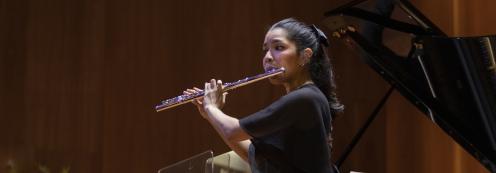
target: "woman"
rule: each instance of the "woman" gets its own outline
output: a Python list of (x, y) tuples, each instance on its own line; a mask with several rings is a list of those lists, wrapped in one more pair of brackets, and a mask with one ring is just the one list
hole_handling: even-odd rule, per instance
[[(292, 172), (325, 173), (333, 172), (330, 163), (330, 147), (328, 143), (330, 136), (332, 115), (342, 110), (343, 106), (339, 103), (334, 92), (335, 87), (332, 78), (331, 67), (324, 46), (328, 45), (326, 36), (314, 26), (309, 26), (290, 18), (275, 23), (266, 34), (263, 45), (264, 56), (263, 61), (263, 66), (266, 71), (276, 68), (285, 67), (285, 72), (269, 79), (273, 85), (282, 85), (288, 93), (267, 107), (253, 114), (239, 120), (225, 114), (221, 110), (225, 102), (226, 93), (223, 92), (222, 82), (212, 79), (209, 83), (205, 83), (205, 97), (201, 100), (197, 99), (194, 103), (203, 117), (210, 122), (229, 147), (249, 163), (253, 173), (262, 172)], [(202, 90), (195, 88), (183, 92), (187, 94), (191, 94)]]

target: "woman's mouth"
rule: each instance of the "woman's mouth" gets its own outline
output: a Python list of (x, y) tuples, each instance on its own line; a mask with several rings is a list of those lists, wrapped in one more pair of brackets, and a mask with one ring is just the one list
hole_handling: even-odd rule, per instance
[(279, 67), (278, 67), (269, 66), (264, 68), (265, 70), (265, 72), (267, 72), (277, 69), (279, 69)]

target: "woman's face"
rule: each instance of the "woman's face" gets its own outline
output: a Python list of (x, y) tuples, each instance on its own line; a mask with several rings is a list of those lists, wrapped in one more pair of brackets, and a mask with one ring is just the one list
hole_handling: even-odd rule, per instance
[(265, 37), (263, 45), (263, 51), (264, 55), (263, 60), (263, 66), (266, 71), (276, 68), (284, 67), (285, 71), (283, 74), (270, 78), (271, 84), (278, 84), (287, 83), (298, 73), (303, 69), (300, 65), (302, 61), (297, 50), (296, 44), (292, 41), (287, 39), (287, 30), (280, 28), (275, 28), (268, 31)]

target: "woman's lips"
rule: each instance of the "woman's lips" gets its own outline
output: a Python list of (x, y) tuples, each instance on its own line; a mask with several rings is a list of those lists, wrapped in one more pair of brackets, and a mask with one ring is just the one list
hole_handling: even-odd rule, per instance
[(275, 69), (279, 69), (279, 67), (275, 67), (271, 66), (270, 67), (266, 67), (265, 70), (265, 72), (271, 71)]

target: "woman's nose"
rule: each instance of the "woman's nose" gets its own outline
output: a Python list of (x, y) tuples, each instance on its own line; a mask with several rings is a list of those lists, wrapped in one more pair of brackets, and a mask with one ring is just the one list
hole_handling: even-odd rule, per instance
[(273, 58), (270, 52), (271, 51), (267, 51), (265, 54), (264, 59), (263, 59), (265, 63), (268, 63), (273, 61)]

